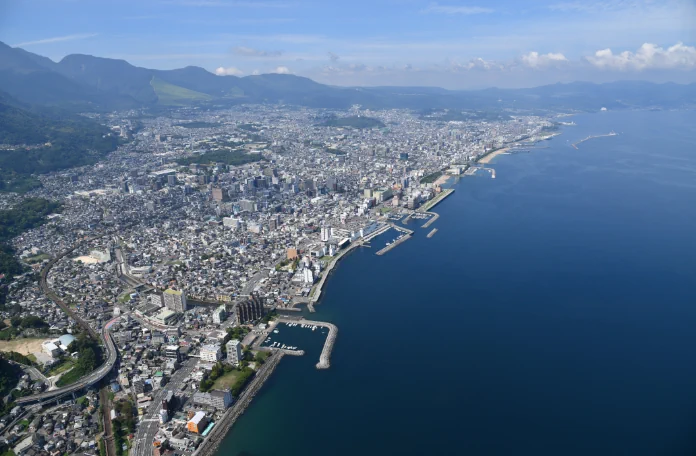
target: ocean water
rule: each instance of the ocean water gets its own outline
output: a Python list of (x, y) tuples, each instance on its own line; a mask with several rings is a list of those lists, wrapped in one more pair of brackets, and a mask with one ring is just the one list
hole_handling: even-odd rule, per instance
[[(359, 249), (343, 260), (328, 282), (314, 318), (337, 323), (339, 331), (329, 370), (315, 370), (323, 340), (308, 330), (293, 331), (291, 342), (308, 352), (302, 357), (286, 357), (220, 447), (219, 456), (326, 455), (694, 455), (696, 446), (696, 112), (609, 112), (575, 116), (576, 125), (533, 152), (499, 156), (493, 162), (497, 177), (465, 177), (452, 185), (457, 191), (435, 209), (441, 216), (428, 230), (420, 228), (422, 221), (408, 224), (417, 234), (382, 257), (373, 254), (392, 234), (375, 241), (373, 249)], [(589, 140), (574, 150), (569, 144), (590, 134), (603, 134), (615, 129), (619, 136)], [(440, 230), (430, 239), (425, 236), (434, 226)]]

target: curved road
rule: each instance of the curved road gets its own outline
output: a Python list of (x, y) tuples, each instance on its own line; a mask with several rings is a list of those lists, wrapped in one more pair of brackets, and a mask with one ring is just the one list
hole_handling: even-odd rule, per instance
[(67, 386), (35, 395), (20, 398), (16, 400), (16, 404), (24, 404), (36, 402), (40, 402), (73, 393), (93, 384), (101, 380), (114, 366), (118, 356), (118, 352), (109, 332), (109, 328), (118, 318), (113, 319), (106, 324), (100, 334), (75, 312), (67, 306), (53, 290), (48, 286), (47, 277), (52, 267), (61, 259), (70, 254), (85, 242), (94, 240), (105, 235), (100, 235), (78, 243), (51, 260), (41, 271), (39, 284), (41, 289), (47, 297), (57, 305), (95, 339), (98, 339), (105, 348), (107, 357), (106, 362), (95, 371), (82, 378), (77, 382)]

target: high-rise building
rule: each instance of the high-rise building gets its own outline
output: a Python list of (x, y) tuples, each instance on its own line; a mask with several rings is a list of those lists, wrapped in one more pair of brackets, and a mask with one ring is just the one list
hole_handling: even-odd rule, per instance
[(163, 292), (163, 298), (165, 306), (169, 309), (175, 312), (185, 312), (187, 309), (187, 303), (185, 293), (182, 291), (172, 289), (168, 289)]
[(227, 361), (231, 364), (237, 364), (241, 361), (242, 357), (242, 345), (240, 341), (236, 339), (233, 339), (226, 343), (227, 357)]
[(321, 227), (321, 241), (324, 242), (328, 242), (331, 236), (331, 227), (326, 225)]
[(239, 323), (244, 323), (256, 320), (264, 316), (264, 309), (262, 299), (255, 296), (253, 296), (247, 300), (237, 304), (236, 309), (237, 318)]

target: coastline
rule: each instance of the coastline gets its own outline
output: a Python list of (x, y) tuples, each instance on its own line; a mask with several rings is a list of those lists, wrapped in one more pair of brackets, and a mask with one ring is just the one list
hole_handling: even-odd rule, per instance
[[(284, 355), (289, 354), (297, 356), (304, 355), (304, 351), (300, 350), (296, 353), (290, 353), (283, 350), (271, 350), (272, 356), (259, 370), (249, 386), (244, 391), (237, 402), (228, 410), (208, 438), (204, 440), (192, 456), (214, 456), (220, 445), (224, 441), (235, 422), (244, 412), (251, 402), (253, 398), (273, 372)], [(321, 300), (323, 288), (328, 278), (341, 260), (355, 249), (363, 246), (371, 240), (391, 229), (404, 230), (407, 234), (397, 242), (377, 253), (382, 254), (413, 236), (414, 231), (385, 222), (382, 227), (365, 237), (352, 243), (335, 257), (331, 261), (308, 297), (304, 299), (294, 300), (288, 310), (299, 310), (296, 305), (305, 304), (310, 312), (315, 312), (314, 305)], [(330, 356), (338, 331), (338, 327), (328, 322), (312, 321), (302, 318), (297, 322), (303, 322), (329, 328), (329, 334), (321, 353), (319, 362), (315, 365), (317, 369), (321, 370), (330, 368)], [(456, 191), (452, 188), (448, 188), (415, 211), (433, 215), (421, 228), (427, 228), (439, 218), (439, 214), (430, 210)], [(504, 147), (488, 153), (478, 159), (476, 163), (487, 164), (494, 158), (509, 151), (511, 147)], [(435, 185), (441, 185), (447, 182), (452, 176), (444, 174), (435, 181)], [(437, 231), (437, 227), (428, 233), (427, 238), (431, 238)], [(550, 139), (560, 133), (542, 139)], [(283, 321), (290, 321), (280, 318), (276, 323)], [(269, 330), (276, 326), (272, 325)]]
[(486, 154), (479, 158), (476, 162), (480, 164), (487, 164), (491, 162), (496, 156), (507, 153), (510, 149), (507, 147), (502, 147), (504, 148), (494, 150)]

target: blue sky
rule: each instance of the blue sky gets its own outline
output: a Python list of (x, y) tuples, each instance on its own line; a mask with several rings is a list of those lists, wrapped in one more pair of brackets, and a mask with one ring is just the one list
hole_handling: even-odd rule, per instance
[(137, 66), (166, 69), (197, 65), (219, 74), (247, 75), (256, 73), (287, 72), (335, 85), (425, 85), (452, 88), (515, 87), (581, 80), (601, 82), (628, 79), (686, 82), (696, 81), (696, 0), (488, 0), (482, 1), (366, 0), (343, 1), (287, 0), (0, 0), (0, 41), (58, 60), (67, 54), (78, 53), (125, 59)]

